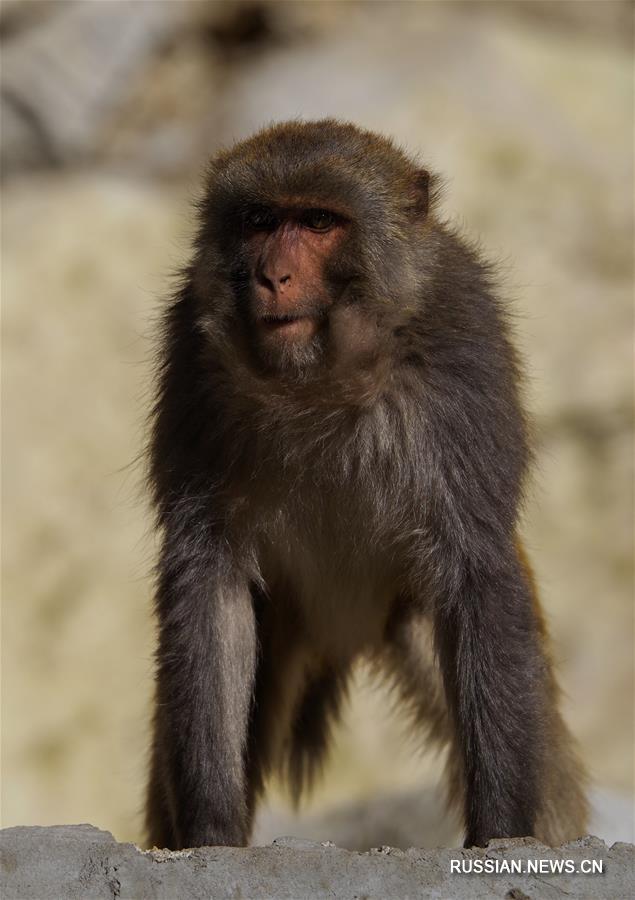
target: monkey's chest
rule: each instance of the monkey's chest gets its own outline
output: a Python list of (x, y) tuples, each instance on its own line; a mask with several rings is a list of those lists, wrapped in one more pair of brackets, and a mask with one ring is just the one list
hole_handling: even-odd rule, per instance
[(310, 640), (322, 654), (347, 655), (380, 644), (388, 616), (397, 591), (392, 562), (368, 515), (354, 503), (340, 506), (339, 498), (320, 496), (313, 505), (303, 502), (301, 510), (290, 504), (269, 520), (260, 542), (260, 567), (272, 602), (276, 602), (278, 591), (284, 592), (285, 602), (295, 607)]

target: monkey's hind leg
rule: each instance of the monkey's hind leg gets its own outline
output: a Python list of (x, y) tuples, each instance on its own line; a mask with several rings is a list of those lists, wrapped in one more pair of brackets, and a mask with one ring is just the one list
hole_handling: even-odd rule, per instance
[[(465, 782), (460, 751), (447, 705), (441, 673), (435, 657), (431, 623), (424, 614), (414, 613), (396, 624), (390, 631), (383, 660), (410, 708), (415, 722), (431, 742), (442, 748), (448, 747), (446, 766), (447, 799), (449, 807), (460, 812), (464, 803)], [(558, 705), (560, 693), (554, 673), (545, 626), (533, 582), (522, 550), (519, 554), (532, 588), (534, 610), (545, 653), (546, 679), (548, 701), (544, 714), (544, 745), (539, 799), (534, 836), (546, 844), (556, 846), (587, 833), (588, 805), (585, 794), (586, 774), (578, 758), (573, 738), (562, 718)]]
[(546, 735), (542, 790), (536, 825), (536, 837), (547, 845), (556, 846), (586, 834), (589, 815), (589, 806), (586, 794), (588, 776), (579, 758), (573, 737), (564, 721), (559, 707), (561, 693), (556, 677), (549, 638), (533, 575), (526, 555), (522, 546), (518, 545), (518, 555), (531, 589), (533, 608), (544, 650), (546, 670), (546, 685), (549, 701), (546, 713), (545, 731)]
[(546, 726), (547, 737), (541, 798), (536, 821), (535, 837), (547, 845), (556, 846), (587, 834), (589, 810), (585, 789), (588, 779), (580, 760), (572, 737), (556, 705), (559, 690), (551, 671), (549, 675), (550, 690), (554, 699), (554, 704)]
[(424, 612), (412, 610), (392, 623), (388, 630), (386, 643), (383, 654), (376, 662), (379, 670), (387, 674), (411, 715), (414, 726), (423, 736), (426, 743), (430, 743), (439, 750), (448, 750), (445, 768), (446, 796), (447, 806), (456, 817), (456, 824), (459, 825), (464, 792), (460, 758), (457, 752), (440, 669), (435, 656), (432, 621)]
[(319, 666), (299, 634), (289, 641), (282, 641), (282, 633), (289, 635), (286, 626), (280, 634), (265, 642), (258, 673), (254, 709), (250, 731), (248, 773), (249, 792), (248, 807), (251, 820), (270, 771), (277, 771), (289, 788), (293, 801), (297, 806), (303, 793), (310, 790), (325, 758), (333, 725), (337, 719), (346, 693), (347, 671), (344, 667)]
[(316, 777), (320, 772), (328, 750), (333, 726), (338, 720), (347, 689), (348, 668), (325, 664), (318, 672), (309, 677), (303, 692), (299, 699), (291, 725), (291, 732), (287, 755), (284, 761), (284, 770), (294, 802), (297, 806), (303, 793), (311, 790)]
[(296, 806), (305, 791), (309, 790), (321, 767), (327, 750), (332, 726), (337, 719), (346, 693), (348, 666), (344, 663), (326, 663), (313, 650), (293, 593), (286, 584), (274, 584), (256, 602), (259, 624), (260, 650), (255, 693), (250, 729), (247, 777), (249, 786), (248, 807), (252, 819), (267, 776), (275, 770), (289, 788)]

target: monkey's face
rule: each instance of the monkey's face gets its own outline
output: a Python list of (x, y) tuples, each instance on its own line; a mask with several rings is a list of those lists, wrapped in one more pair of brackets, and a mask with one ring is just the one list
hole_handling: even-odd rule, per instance
[(343, 288), (337, 289), (332, 273), (339, 258), (351, 223), (346, 218), (328, 209), (289, 205), (264, 206), (260, 205), (245, 210), (243, 225), (243, 255), (245, 274), (246, 325), (254, 351), (269, 368), (282, 369), (304, 367), (316, 362), (324, 352), (328, 339), (329, 315)]
[(319, 372), (336, 377), (341, 368), (360, 367), (370, 362), (412, 310), (421, 291), (422, 268), (418, 256), (428, 208), (428, 175), (389, 142), (351, 126), (327, 120), (314, 123), (287, 123), (268, 130), (220, 155), (212, 162), (206, 197), (201, 205), (201, 225), (194, 271), (206, 332), (229, 366), (239, 358), (265, 374), (312, 377)]

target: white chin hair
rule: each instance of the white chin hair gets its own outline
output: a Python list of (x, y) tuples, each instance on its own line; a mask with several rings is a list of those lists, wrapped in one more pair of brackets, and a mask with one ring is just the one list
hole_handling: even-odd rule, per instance
[(269, 367), (278, 371), (291, 374), (295, 373), (300, 375), (320, 362), (323, 357), (323, 342), (316, 336), (308, 342), (284, 341), (269, 344), (262, 348), (264, 360)]

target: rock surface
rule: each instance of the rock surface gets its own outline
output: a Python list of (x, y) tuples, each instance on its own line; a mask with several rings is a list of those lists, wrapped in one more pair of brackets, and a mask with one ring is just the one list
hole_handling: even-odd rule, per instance
[[(530, 839), (492, 841), (486, 849), (397, 850), (386, 847), (365, 853), (348, 852), (328, 843), (320, 844), (295, 838), (279, 838), (270, 846), (245, 849), (214, 847), (174, 852), (160, 850), (144, 851), (129, 843), (117, 843), (110, 833), (89, 825), (9, 828), (0, 833), (0, 853), (4, 900), (53, 900), (105, 898), (171, 898), (326, 898), (403, 898), (416, 897), (524, 900), (570, 896), (578, 898), (622, 898), (635, 895), (633, 844), (616, 843), (610, 848), (595, 837), (588, 837), (551, 850)], [(451, 871), (457, 860), (465, 868), (485, 864), (492, 868), (517, 861), (521, 873), (502, 871), (484, 874)], [(603, 874), (582, 874), (580, 865), (589, 860), (603, 861)], [(543, 869), (537, 874), (527, 874), (528, 862), (542, 860)], [(553, 864), (566, 866), (563, 873), (553, 873)]]

